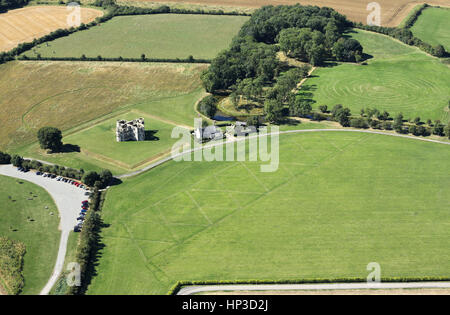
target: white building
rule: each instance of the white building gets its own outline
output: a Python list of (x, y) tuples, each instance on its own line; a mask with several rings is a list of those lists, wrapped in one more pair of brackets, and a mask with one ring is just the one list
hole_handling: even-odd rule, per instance
[(139, 118), (131, 121), (118, 120), (116, 124), (116, 139), (118, 142), (127, 141), (145, 141), (145, 127), (143, 118)]

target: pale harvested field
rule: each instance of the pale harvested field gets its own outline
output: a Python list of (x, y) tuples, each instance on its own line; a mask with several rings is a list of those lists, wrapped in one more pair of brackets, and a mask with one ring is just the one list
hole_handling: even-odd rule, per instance
[[(58, 29), (64, 29), (69, 27), (67, 23), (67, 18), (71, 11), (68, 11), (67, 7), (61, 6), (34, 6), (13, 10), (0, 15), (0, 51), (8, 51), (15, 47), (20, 43), (29, 42), (36, 38), (41, 37)], [(97, 17), (103, 15), (103, 11), (87, 8), (81, 8), (81, 22), (88, 23), (92, 21)]]
[(238, 291), (228, 292), (224, 291), (216, 292), (208, 292), (208, 295), (277, 295), (450, 295), (450, 289), (390, 289), (386, 290), (382, 289), (375, 289), (373, 290), (306, 290), (284, 291)]
[[(153, 2), (168, 3), (172, 4), (176, 3), (214, 6), (216, 7), (225, 6), (241, 8), (257, 8), (266, 5), (290, 5), (298, 3), (305, 5), (327, 6), (335, 9), (339, 12), (346, 15), (349, 19), (353, 21), (366, 23), (368, 12), (366, 9), (368, 3), (373, 2), (370, 0), (171, 0), (153, 1), (141, 0), (140, 2), (144, 3)], [(405, 18), (413, 7), (418, 4), (424, 3), (424, 1), (410, 0), (376, 0), (381, 6), (382, 11), (381, 22), (382, 26), (396, 26)], [(449, 6), (449, 0), (430, 0), (426, 3), (433, 5)], [(136, 4), (136, 0), (132, 1)], [(126, 2), (123, 0), (120, 2)]]
[(186, 94), (199, 89), (200, 83), (200, 74), (207, 66), (200, 64), (129, 63), (91, 62), (51, 62), (43, 61), (33, 62), (15, 61), (0, 65), (0, 150), (6, 147), (15, 146), (34, 140), (36, 132), (41, 126), (56, 126), (64, 131), (80, 124), (109, 114), (116, 110), (128, 108), (138, 104), (145, 104), (150, 101)]

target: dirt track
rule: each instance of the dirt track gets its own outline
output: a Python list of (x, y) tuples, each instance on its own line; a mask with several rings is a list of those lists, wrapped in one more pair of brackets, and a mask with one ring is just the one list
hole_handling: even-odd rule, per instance
[[(50, 33), (60, 28), (64, 29), (68, 28), (67, 17), (71, 13), (66, 6), (33, 6), (9, 11), (0, 15), (0, 52), (9, 50), (15, 47), (20, 43), (31, 42), (34, 38), (38, 38)], [(97, 17), (103, 15), (102, 11), (88, 8), (81, 8), (81, 22), (87, 23), (93, 20)]]
[[(408, 14), (413, 7), (424, 2), (420, 0), (163, 0), (159, 1), (151, 0), (153, 2), (170, 3), (196, 4), (214, 6), (225, 6), (247, 8), (257, 8), (266, 5), (296, 4), (326, 6), (334, 8), (341, 13), (346, 15), (350, 20), (360, 22), (366, 23), (367, 19), (368, 11), (366, 10), (367, 4), (373, 1), (379, 3), (382, 11), (381, 22), (382, 26), (397, 26)], [(430, 0), (425, 2), (434, 5), (450, 6), (449, 0)], [(149, 0), (139, 0), (143, 2), (148, 2)]]

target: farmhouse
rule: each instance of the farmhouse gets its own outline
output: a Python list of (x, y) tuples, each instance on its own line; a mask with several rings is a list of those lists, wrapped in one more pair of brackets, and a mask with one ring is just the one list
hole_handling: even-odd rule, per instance
[(118, 142), (127, 141), (145, 141), (145, 133), (144, 118), (139, 118), (131, 121), (118, 120), (116, 124), (116, 139)]
[(227, 128), (227, 133), (233, 136), (246, 136), (252, 133), (258, 132), (257, 131), (255, 126), (247, 126), (247, 123), (245, 122), (235, 121), (237, 122), (233, 125), (228, 129)]
[(204, 128), (198, 128), (194, 130), (193, 135), (195, 140), (200, 143), (206, 141), (215, 140), (219, 140), (224, 138), (224, 134), (221, 130), (221, 129), (216, 126), (212, 125), (213, 126), (208, 126)]

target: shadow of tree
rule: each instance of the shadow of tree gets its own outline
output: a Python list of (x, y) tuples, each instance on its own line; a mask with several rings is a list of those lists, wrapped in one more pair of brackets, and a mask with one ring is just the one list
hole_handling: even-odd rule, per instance
[(105, 224), (101, 218), (99, 223), (93, 232), (92, 239), (93, 244), (92, 249), (90, 254), (91, 258), (89, 262), (86, 267), (84, 274), (82, 271), (82, 282), (81, 280), (82, 286), (78, 290), (77, 294), (83, 295), (87, 290), (93, 278), (98, 275), (98, 268), (100, 259), (103, 255), (103, 251), (106, 246), (103, 241), (103, 239), (100, 235), (100, 232), (104, 229), (110, 227), (110, 224)]
[(78, 145), (70, 144), (63, 144), (63, 146), (58, 150), (52, 151), (52, 153), (65, 153), (80, 152), (80, 147)]

